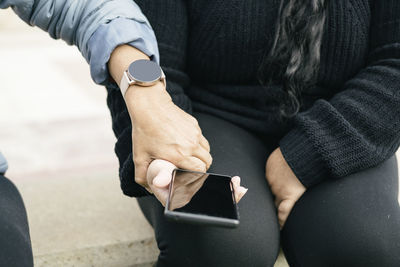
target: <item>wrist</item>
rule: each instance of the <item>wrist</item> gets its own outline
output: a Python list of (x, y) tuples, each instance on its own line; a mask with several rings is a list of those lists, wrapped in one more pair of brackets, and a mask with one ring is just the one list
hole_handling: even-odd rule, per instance
[(151, 111), (155, 109), (166, 105), (172, 103), (172, 98), (166, 90), (163, 83), (160, 81), (153, 85), (144, 87), (139, 85), (131, 85), (126, 92), (125, 97), (125, 102), (132, 121), (139, 115)]
[(277, 180), (275, 181), (282, 182), (286, 186), (303, 190), (305, 187), (301, 183), (283, 156), (279, 146), (272, 152), (267, 161), (267, 168), (271, 176), (275, 177)]
[(116, 83), (120, 82), (124, 71), (128, 68), (129, 64), (135, 60), (144, 59), (150, 60), (150, 58), (144, 53), (138, 49), (134, 47), (127, 45), (121, 45), (116, 48), (112, 53), (109, 60), (108, 65), (109, 70), (112, 77)]

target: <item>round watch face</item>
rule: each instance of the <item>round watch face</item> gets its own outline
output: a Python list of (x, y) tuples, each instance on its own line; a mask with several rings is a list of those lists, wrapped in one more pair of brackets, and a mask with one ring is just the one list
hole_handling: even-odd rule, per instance
[(142, 82), (153, 82), (159, 80), (161, 77), (161, 69), (158, 65), (158, 64), (152, 61), (143, 59), (144, 60), (137, 60), (131, 63), (128, 69), (129, 75), (135, 80)]

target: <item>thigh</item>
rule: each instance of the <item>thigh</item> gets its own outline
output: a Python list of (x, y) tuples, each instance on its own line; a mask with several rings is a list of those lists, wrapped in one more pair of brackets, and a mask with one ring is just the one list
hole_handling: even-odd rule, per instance
[(21, 197), (17, 189), (13, 183), (2, 175), (0, 175), (0, 266), (33, 266), (33, 262), (30, 238), (27, 218), (25, 208)]
[(163, 206), (153, 197), (147, 197), (138, 199), (139, 204), (147, 218), (153, 226), (160, 251), (158, 266), (273, 266), (279, 250), (279, 228), (272, 196), (265, 178), (265, 162), (269, 153), (260, 140), (248, 132), (228, 122), (210, 115), (195, 113), (204, 135), (209, 141), (214, 162), (209, 170), (211, 172), (241, 176), (242, 184), (250, 189), (239, 204), (240, 220), (240, 226), (235, 229), (229, 229), (179, 224), (166, 221), (163, 214)]
[(395, 155), (388, 160), (377, 166), (348, 176), (341, 179), (325, 182), (307, 191), (296, 204), (282, 232), (282, 246), (288, 261), (293, 266), (389, 266), (400, 266), (400, 212), (398, 200), (398, 180), (397, 161)]

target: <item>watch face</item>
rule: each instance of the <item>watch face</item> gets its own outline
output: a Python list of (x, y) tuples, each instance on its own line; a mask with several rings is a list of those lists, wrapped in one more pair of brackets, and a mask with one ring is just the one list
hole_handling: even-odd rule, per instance
[(137, 60), (131, 63), (128, 69), (129, 75), (135, 80), (142, 82), (153, 82), (159, 80), (161, 77), (161, 69), (158, 65), (158, 64), (152, 61), (143, 59), (144, 60)]

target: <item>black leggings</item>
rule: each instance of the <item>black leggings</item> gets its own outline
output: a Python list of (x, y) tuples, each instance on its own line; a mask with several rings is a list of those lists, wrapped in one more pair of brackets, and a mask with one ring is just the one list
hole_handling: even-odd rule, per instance
[(23, 201), (17, 189), (13, 183), (2, 175), (0, 173), (0, 266), (27, 267), (33, 266), (33, 262), (32, 251), (27, 218), (26, 212)]
[(157, 266), (273, 266), (281, 245), (290, 266), (365, 266), (400, 266), (400, 210), (398, 202), (398, 176), (396, 156), (392, 157), (378, 166), (368, 169), (338, 180), (330, 180), (308, 190), (295, 205), (282, 231), (279, 230), (273, 198), (265, 178), (265, 164), (270, 151), (268, 141), (263, 141), (251, 133), (231, 123), (210, 115), (195, 113), (204, 134), (210, 143), (213, 163), (209, 171), (223, 174), (240, 175), (243, 185), (250, 189), (239, 204), (241, 221), (237, 230), (172, 223), (165, 220), (161, 204), (153, 197), (139, 198), (138, 202), (144, 214), (154, 229), (157, 243), (160, 250)]

